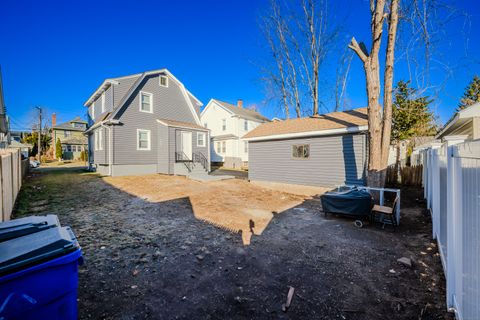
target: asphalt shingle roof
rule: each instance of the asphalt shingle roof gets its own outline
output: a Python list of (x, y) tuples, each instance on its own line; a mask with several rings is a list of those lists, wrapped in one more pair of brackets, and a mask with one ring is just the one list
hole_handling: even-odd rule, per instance
[(237, 115), (240, 117), (260, 121), (270, 121), (270, 120), (262, 115), (258, 112), (254, 110), (242, 108), (240, 108), (232, 104), (215, 99), (214, 98), (215, 102), (216, 102), (228, 110)]
[(368, 125), (367, 108), (360, 108), (342, 112), (334, 112), (317, 116), (304, 118), (291, 119), (280, 121), (267, 122), (260, 125), (242, 137), (247, 138), (265, 137), (275, 135), (297, 133), (310, 132), (334, 129), (363, 126)]

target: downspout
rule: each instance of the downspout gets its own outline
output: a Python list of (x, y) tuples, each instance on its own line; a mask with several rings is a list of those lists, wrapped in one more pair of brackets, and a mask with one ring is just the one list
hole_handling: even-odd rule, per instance
[(210, 141), (210, 130), (208, 130), (206, 135), (207, 137), (207, 150), (208, 168), (208, 172), (211, 172), (211, 151), (210, 146), (211, 148)]

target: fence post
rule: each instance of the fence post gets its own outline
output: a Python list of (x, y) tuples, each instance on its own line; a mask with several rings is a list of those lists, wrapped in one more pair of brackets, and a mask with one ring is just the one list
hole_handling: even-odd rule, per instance
[(461, 208), (462, 184), (459, 183), (461, 176), (458, 171), (457, 161), (460, 160), (454, 156), (454, 151), (455, 145), (462, 143), (466, 140), (467, 136), (450, 136), (444, 138), (447, 144), (447, 228), (447, 253), (446, 287), (447, 308), (454, 308), (454, 298), (456, 294), (455, 275), (458, 272), (455, 265), (455, 261), (461, 258), (461, 247), (457, 251), (457, 241), (458, 237), (457, 232), (457, 225), (460, 220), (461, 222)]
[(4, 193), (5, 192), (4, 187), (4, 179), (3, 160), (3, 156), (4, 155), (0, 154), (0, 191), (1, 211), (1, 220), (2, 222), (6, 220), (5, 218), (6, 212), (6, 207)]
[(439, 155), (440, 151), (439, 149), (442, 145), (442, 143), (432, 143), (432, 148), (430, 151), (430, 162), (431, 160), (430, 174), (431, 178), (430, 179), (430, 207), (432, 215), (432, 233), (433, 239), (436, 239), (439, 229), (439, 218), (440, 196), (440, 184)]

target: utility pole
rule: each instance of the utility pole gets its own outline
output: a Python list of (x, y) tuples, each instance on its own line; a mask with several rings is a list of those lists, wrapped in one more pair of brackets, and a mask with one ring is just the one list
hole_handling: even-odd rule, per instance
[(37, 150), (38, 156), (38, 160), (41, 164), (41, 137), (42, 119), (42, 108), (38, 106), (36, 106), (39, 112), (39, 119), (38, 136), (38, 145)]

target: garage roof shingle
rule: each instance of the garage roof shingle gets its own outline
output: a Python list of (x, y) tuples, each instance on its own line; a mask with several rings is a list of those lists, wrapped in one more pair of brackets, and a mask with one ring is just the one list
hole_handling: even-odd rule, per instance
[(334, 112), (316, 116), (263, 123), (248, 133), (243, 137), (244, 139), (286, 134), (310, 132), (315, 132), (334, 129), (340, 129), (344, 128), (364, 126), (368, 125), (367, 108), (358, 108), (352, 110), (340, 112)]

